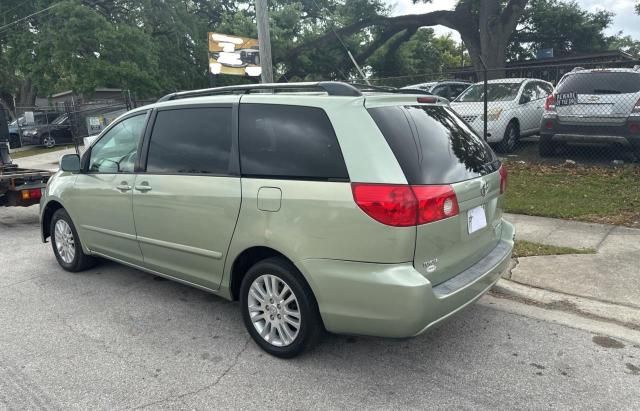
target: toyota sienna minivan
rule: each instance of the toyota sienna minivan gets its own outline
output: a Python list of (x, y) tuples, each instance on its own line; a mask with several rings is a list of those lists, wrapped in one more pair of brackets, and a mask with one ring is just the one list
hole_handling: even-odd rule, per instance
[(229, 300), (239, 300), (245, 327), (258, 345), (272, 355), (292, 358), (317, 342), (324, 332), (405, 338), (418, 335), (470, 304), (489, 290), (509, 264), (515, 228), (501, 217), (508, 174), (487, 144), (447, 106), (446, 101), (435, 96), (365, 93), (346, 83), (323, 82), (223, 87), (170, 94), (151, 105), (131, 110), (108, 126), (82, 156), (66, 155), (61, 160), (61, 170), (50, 179), (41, 204), (41, 227), (43, 242), (50, 238), (56, 259), (65, 270), (76, 272), (88, 269), (101, 257), (211, 292)]

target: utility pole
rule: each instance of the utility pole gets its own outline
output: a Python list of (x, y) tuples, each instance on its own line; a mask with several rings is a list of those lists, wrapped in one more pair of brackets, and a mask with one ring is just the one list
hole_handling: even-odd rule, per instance
[(274, 83), (273, 74), (271, 48), (269, 22), (267, 0), (256, 0), (255, 2), (259, 49), (260, 54), (261, 74), (262, 83)]

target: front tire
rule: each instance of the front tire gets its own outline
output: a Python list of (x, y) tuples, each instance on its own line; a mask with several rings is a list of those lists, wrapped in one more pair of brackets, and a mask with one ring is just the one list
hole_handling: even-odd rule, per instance
[(516, 121), (511, 121), (508, 125), (505, 131), (502, 141), (499, 142), (498, 147), (501, 152), (506, 153), (510, 153), (514, 152), (517, 146), (520, 136), (519, 129), (518, 125)]
[(56, 144), (55, 138), (49, 134), (43, 136), (42, 143), (42, 145), (46, 147), (47, 148), (53, 148)]
[(52, 247), (57, 260), (60, 266), (67, 271), (74, 272), (80, 272), (92, 267), (95, 263), (95, 259), (83, 252), (79, 237), (72, 221), (67, 212), (63, 209), (59, 209), (54, 214), (51, 220), (50, 230)]
[(319, 340), (323, 331), (322, 323), (315, 298), (299, 271), (289, 262), (283, 258), (273, 257), (259, 262), (249, 269), (242, 282), (240, 292), (240, 302), (244, 324), (254, 341), (266, 352), (279, 358), (292, 358), (313, 347)]

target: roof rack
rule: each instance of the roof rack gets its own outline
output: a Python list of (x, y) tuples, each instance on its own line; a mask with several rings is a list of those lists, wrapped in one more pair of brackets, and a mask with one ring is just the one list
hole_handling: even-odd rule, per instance
[(277, 90), (321, 90), (332, 96), (346, 96), (353, 97), (362, 96), (362, 93), (355, 87), (349, 84), (341, 82), (325, 81), (319, 82), (278, 83), (268, 83), (248, 85), (236, 85), (196, 90), (172, 93), (161, 97), (157, 102), (161, 102), (192, 97), (196, 97), (209, 96), (221, 94), (248, 94), (252, 91), (263, 90), (270, 90), (275, 92)]

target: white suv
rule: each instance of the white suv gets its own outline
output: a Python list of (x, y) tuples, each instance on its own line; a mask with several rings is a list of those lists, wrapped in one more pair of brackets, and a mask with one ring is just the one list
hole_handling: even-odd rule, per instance
[[(550, 83), (536, 79), (501, 79), (488, 81), (487, 142), (496, 144), (498, 149), (503, 152), (513, 152), (520, 137), (535, 134), (539, 132), (545, 101), (547, 97), (553, 93), (553, 87)], [(481, 81), (470, 87), (455, 100), (451, 103), (451, 107), (480, 135), (484, 135), (484, 85)]]

